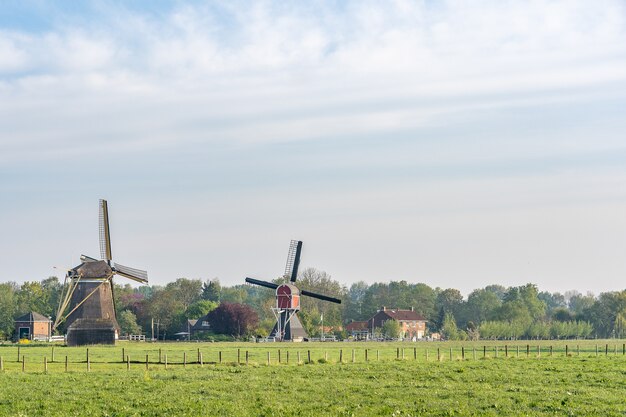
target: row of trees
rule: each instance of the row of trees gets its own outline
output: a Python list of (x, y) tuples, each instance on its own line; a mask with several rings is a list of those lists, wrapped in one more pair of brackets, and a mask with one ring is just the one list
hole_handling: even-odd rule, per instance
[[(325, 272), (308, 267), (298, 277), (299, 287), (343, 299), (343, 303), (338, 305), (307, 297), (302, 298), (301, 322), (310, 335), (315, 336), (320, 332), (322, 322), (327, 331), (334, 329), (338, 331), (349, 322), (368, 320), (383, 306), (405, 309), (413, 308), (427, 319), (430, 332), (441, 332), (446, 338), (519, 338), (626, 337), (626, 291), (606, 292), (597, 296), (571, 291), (564, 293), (540, 292), (534, 284), (506, 288), (500, 285), (491, 285), (472, 291), (466, 298), (456, 289), (433, 288), (425, 284), (402, 281), (368, 284), (361, 281), (345, 287)], [(241, 304), (249, 306), (256, 316), (245, 314), (233, 317), (246, 317), (245, 324), (237, 318), (239, 330), (220, 328), (220, 332), (236, 335), (248, 333), (268, 334), (275, 323), (270, 308), (274, 302), (274, 292), (268, 289), (249, 285), (221, 286), (218, 279), (206, 280), (181, 278), (162, 286), (157, 285), (136, 287), (115, 285), (115, 305), (122, 331), (130, 333), (150, 333), (154, 321), (154, 331), (166, 337), (187, 329), (187, 319), (198, 319), (222, 305)], [(12, 283), (0, 283), (0, 337), (9, 337), (13, 331), (13, 318), (31, 310), (54, 318), (61, 291), (61, 284), (55, 276), (38, 282)], [(285, 282), (285, 278), (277, 278), (274, 283)]]

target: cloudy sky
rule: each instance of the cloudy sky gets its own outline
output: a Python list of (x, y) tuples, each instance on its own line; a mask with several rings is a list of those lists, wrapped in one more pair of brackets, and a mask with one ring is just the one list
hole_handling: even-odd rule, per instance
[(77, 264), (81, 253), (98, 256), (98, 198), (109, 199), (114, 261), (148, 270), (152, 284), (162, 284), (180, 277), (218, 278), (226, 285), (242, 283), (246, 276), (270, 279), (282, 274), (290, 239), (304, 240), (303, 265), (325, 270), (340, 282), (403, 280), (469, 291), (489, 284), (518, 285), (532, 282), (549, 291), (626, 289), (626, 4), (622, 0), (486, 1), (171, 2), (163, 1), (27, 2), (8, 0), (0, 8), (0, 281), (40, 280)]

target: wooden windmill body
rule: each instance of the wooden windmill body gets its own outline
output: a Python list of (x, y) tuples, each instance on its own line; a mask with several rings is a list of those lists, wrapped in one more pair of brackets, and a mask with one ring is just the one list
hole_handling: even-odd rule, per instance
[(269, 336), (278, 341), (300, 341), (307, 337), (307, 334), (299, 319), (297, 314), (300, 310), (301, 296), (306, 296), (340, 304), (341, 300), (324, 295), (315, 293), (297, 288), (295, 284), (297, 277), (302, 247), (302, 241), (291, 240), (287, 263), (284, 275), (290, 277), (289, 283), (281, 284), (258, 280), (250, 278), (246, 278), (246, 282), (275, 290), (276, 298), (276, 303), (272, 310), (277, 322)]
[(81, 257), (81, 264), (69, 270), (65, 278), (65, 283), (59, 307), (53, 329), (64, 323), (67, 330), (66, 334), (67, 344), (73, 346), (95, 344), (114, 344), (120, 333), (120, 327), (116, 319), (116, 315), (113, 294), (113, 275), (120, 275), (141, 283), (147, 283), (147, 272), (111, 262), (111, 248), (108, 215), (108, 206), (106, 200), (100, 200), (100, 245), (102, 261), (83, 255)]

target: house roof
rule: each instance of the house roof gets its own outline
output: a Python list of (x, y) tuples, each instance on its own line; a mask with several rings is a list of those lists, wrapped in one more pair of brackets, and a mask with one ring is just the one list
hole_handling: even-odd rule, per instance
[(51, 320), (43, 315), (39, 313), (35, 312), (29, 312), (15, 319), (15, 322), (50, 322)]
[(210, 330), (212, 328), (208, 325), (203, 324), (205, 323), (209, 324), (208, 323), (207, 317), (206, 315), (200, 318), (201, 319), (196, 320), (192, 327), (193, 330), (196, 331)]
[(346, 325), (346, 331), (356, 331), (367, 330), (368, 328), (368, 322), (366, 321), (354, 321)]
[(423, 316), (412, 310), (408, 310), (392, 309), (386, 308), (388, 309), (382, 310), (379, 313), (385, 314), (391, 318), (400, 321), (428, 321)]

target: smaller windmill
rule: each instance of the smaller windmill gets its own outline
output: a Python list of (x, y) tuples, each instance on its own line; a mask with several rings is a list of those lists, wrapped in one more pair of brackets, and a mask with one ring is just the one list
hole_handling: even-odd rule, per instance
[(272, 307), (272, 311), (277, 321), (270, 335), (280, 341), (291, 341), (301, 339), (307, 337), (307, 334), (298, 318), (297, 314), (300, 309), (300, 296), (306, 296), (339, 304), (341, 300), (324, 295), (304, 290), (299, 290), (295, 284), (297, 277), (302, 249), (302, 241), (291, 240), (285, 272), (285, 276), (290, 277), (289, 283), (283, 284), (277, 284), (270, 282), (247, 278), (244, 280), (248, 283), (268, 288), (274, 289), (276, 294), (276, 305)]
[(116, 319), (113, 295), (113, 275), (119, 275), (141, 283), (148, 283), (147, 272), (112, 262), (112, 256), (108, 212), (108, 205), (106, 200), (100, 200), (99, 209), (99, 229), (101, 257), (101, 261), (85, 255), (80, 255), (81, 264), (69, 270), (65, 278), (65, 283), (57, 312), (53, 330), (65, 322), (67, 326), (67, 342), (69, 346), (92, 344), (114, 344), (120, 329)]

